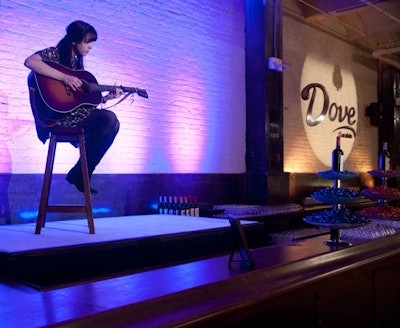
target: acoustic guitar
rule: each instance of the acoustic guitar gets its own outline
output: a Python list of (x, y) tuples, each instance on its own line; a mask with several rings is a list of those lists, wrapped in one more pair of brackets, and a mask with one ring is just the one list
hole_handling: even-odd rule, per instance
[[(83, 83), (81, 87), (77, 90), (73, 90), (62, 82), (34, 72), (30, 78), (34, 78), (34, 81), (29, 81), (30, 86), (34, 82), (37, 92), (40, 97), (35, 97), (38, 103), (36, 106), (39, 112), (44, 111), (45, 116), (60, 117), (58, 114), (64, 114), (69, 113), (82, 106), (98, 106), (102, 101), (102, 91), (110, 91), (120, 87), (126, 93), (135, 93), (144, 98), (148, 98), (147, 90), (133, 87), (102, 85), (98, 84), (97, 80), (90, 72), (83, 70), (72, 70), (60, 64), (54, 62), (46, 61), (48, 65), (66, 74), (78, 77)], [(51, 115), (52, 111), (55, 115)]]

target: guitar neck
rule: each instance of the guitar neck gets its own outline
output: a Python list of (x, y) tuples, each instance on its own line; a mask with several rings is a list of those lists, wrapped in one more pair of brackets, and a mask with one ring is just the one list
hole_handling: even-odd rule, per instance
[(135, 93), (141, 93), (139, 92), (143, 89), (132, 87), (119, 86), (103, 85), (92, 83), (90, 83), (90, 87), (91, 91), (111, 91), (116, 89), (114, 88), (119, 88), (123, 90), (124, 92)]

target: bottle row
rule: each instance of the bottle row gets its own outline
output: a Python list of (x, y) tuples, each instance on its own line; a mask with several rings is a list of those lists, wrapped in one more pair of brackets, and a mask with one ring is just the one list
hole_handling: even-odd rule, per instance
[(193, 196), (190, 195), (186, 196), (159, 196), (158, 210), (158, 214), (182, 215), (185, 216), (199, 216), (199, 208), (196, 195)]
[[(343, 166), (344, 154), (342, 149), (341, 148), (341, 137), (337, 135), (336, 142), (336, 147), (332, 152), (332, 170), (335, 171), (339, 171), (337, 172), (343, 171)], [(387, 142), (383, 142), (382, 147), (382, 149), (379, 155), (379, 159), (378, 166), (379, 170), (384, 171), (390, 170), (390, 154), (388, 150), (388, 144)]]

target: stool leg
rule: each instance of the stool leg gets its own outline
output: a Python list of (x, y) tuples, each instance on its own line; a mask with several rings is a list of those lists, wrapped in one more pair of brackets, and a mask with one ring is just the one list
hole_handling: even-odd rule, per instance
[(84, 192), (85, 200), (85, 204), (87, 217), (90, 235), (95, 233), (93, 216), (92, 207), (92, 203), (90, 189), (90, 184), (88, 170), (86, 153), (84, 141), (84, 135), (80, 135), (78, 136), (79, 140), (79, 143), (81, 163), (83, 179)]
[(40, 234), (41, 228), (45, 226), (45, 222), (49, 198), (52, 174), (54, 163), (54, 158), (56, 147), (56, 141), (55, 136), (51, 135), (49, 143), (49, 146), (43, 183), (41, 195), (39, 208), (36, 226), (35, 234)]

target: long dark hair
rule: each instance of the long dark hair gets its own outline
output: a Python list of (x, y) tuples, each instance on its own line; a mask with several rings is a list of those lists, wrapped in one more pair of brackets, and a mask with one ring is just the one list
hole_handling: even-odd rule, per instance
[[(60, 63), (65, 66), (71, 68), (72, 52), (72, 43), (74, 42), (79, 43), (83, 41), (88, 42), (92, 42), (97, 40), (97, 33), (94, 27), (87, 23), (79, 20), (71, 23), (66, 29), (67, 34), (65, 36), (58, 44), (57, 47), (59, 49), (60, 57)], [(81, 55), (78, 55), (78, 69), (83, 69), (83, 59)]]

